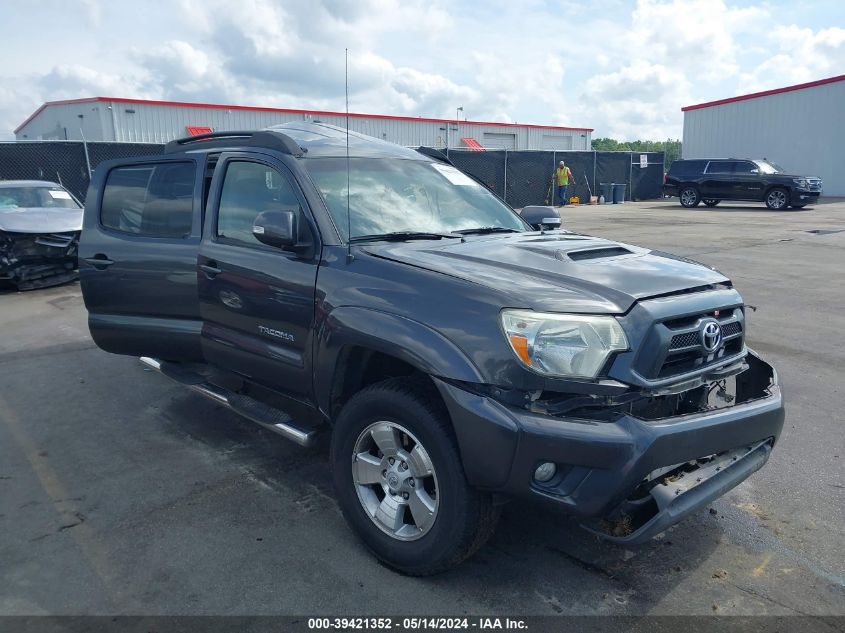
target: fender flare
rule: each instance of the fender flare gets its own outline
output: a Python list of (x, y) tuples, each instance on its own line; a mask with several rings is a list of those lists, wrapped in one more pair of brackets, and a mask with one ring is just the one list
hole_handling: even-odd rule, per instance
[(403, 316), (368, 308), (344, 306), (333, 309), (319, 325), (314, 345), (314, 390), (317, 405), (324, 415), (330, 416), (332, 391), (339, 361), (343, 350), (349, 347), (358, 347), (386, 354), (404, 362), (429, 375), (453, 380), (480, 383), (485, 381), (478, 368), (455, 343), (428, 326)]

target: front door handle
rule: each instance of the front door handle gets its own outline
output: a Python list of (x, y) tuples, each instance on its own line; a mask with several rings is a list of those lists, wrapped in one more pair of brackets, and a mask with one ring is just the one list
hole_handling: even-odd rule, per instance
[(200, 269), (206, 274), (207, 278), (212, 279), (223, 271), (215, 266), (217, 262), (211, 261), (206, 264), (201, 264)]
[(109, 266), (113, 265), (115, 262), (107, 257), (105, 254), (99, 253), (94, 256), (89, 258), (84, 258), (85, 262), (91, 265), (98, 270), (105, 270)]

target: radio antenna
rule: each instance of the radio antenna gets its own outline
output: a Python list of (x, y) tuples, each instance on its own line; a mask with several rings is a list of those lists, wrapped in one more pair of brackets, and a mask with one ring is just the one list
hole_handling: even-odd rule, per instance
[(351, 241), (352, 237), (351, 232), (350, 191), (350, 170), (349, 147), (349, 107), (348, 84), (348, 47), (345, 50), (345, 97), (346, 119), (346, 160), (347, 182), (347, 260), (347, 264), (351, 262), (353, 258), (351, 247)]

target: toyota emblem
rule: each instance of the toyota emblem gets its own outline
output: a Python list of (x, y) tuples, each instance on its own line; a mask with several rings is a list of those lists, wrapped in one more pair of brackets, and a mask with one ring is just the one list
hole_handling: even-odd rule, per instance
[(722, 330), (720, 324), (714, 320), (709, 320), (704, 322), (700, 330), (701, 336), (701, 343), (705, 350), (709, 353), (715, 352), (722, 345)]

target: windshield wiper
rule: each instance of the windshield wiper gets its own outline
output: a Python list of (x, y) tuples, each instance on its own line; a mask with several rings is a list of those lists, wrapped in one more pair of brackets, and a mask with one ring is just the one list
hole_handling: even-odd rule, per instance
[(461, 235), (453, 233), (423, 232), (417, 231), (396, 231), (379, 234), (374, 234), (355, 236), (350, 239), (351, 243), (382, 240), (387, 241), (396, 241), (415, 240), (438, 239), (449, 238), (456, 239), (461, 237)]
[(481, 227), (457, 230), (453, 232), (463, 235), (477, 234), (478, 235), (494, 233), (519, 233), (520, 231), (516, 229), (506, 227), (490, 226)]

